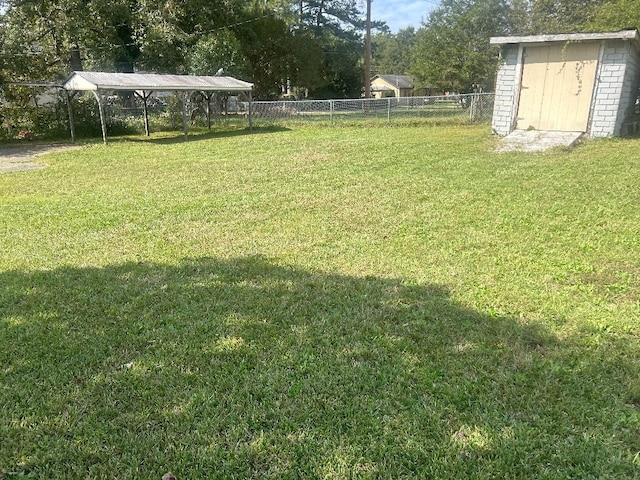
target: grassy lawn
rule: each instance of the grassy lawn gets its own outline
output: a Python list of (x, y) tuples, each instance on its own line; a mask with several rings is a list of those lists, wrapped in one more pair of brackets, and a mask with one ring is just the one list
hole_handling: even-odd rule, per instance
[(170, 470), (179, 480), (201, 478), (639, 479), (640, 473), (640, 165), (637, 140), (604, 140), (542, 154), (496, 154), (488, 126), (369, 126), (266, 128), (190, 138), (136, 138), (41, 157), (46, 169), (0, 174), (0, 478), (80, 478), (157, 479)]

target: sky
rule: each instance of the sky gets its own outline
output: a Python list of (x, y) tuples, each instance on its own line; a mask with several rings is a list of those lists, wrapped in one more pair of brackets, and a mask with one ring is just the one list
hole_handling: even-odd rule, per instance
[(412, 26), (417, 29), (420, 27), (423, 18), (427, 17), (429, 12), (439, 5), (439, 0), (372, 0), (371, 9), (372, 20), (381, 20), (386, 22), (392, 33), (397, 33), (398, 30)]

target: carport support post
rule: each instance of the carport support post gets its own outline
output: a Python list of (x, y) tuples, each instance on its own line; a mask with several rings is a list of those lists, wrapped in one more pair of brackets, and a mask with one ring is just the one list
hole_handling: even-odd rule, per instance
[(106, 122), (103, 102), (102, 97), (99, 91), (95, 90), (94, 89), (93, 93), (97, 101), (98, 105), (101, 124), (102, 135), (103, 137), (103, 141), (106, 146), (107, 142), (107, 137)]
[(206, 112), (208, 128), (209, 132), (211, 129), (211, 99), (213, 95), (213, 93), (209, 92), (202, 92), (202, 93), (206, 100)]
[(136, 92), (134, 92), (135, 94), (141, 98), (142, 98), (143, 102), (144, 126), (145, 124), (145, 133), (147, 137), (150, 136), (150, 132), (148, 115), (147, 100), (153, 92), (150, 91), (148, 94), (143, 89), (142, 91), (142, 95), (141, 95)]
[(69, 124), (72, 143), (76, 143), (76, 134), (75, 129), (73, 109), (72, 104), (72, 100), (76, 93), (77, 92), (70, 92), (64, 89), (67, 103), (69, 119)]
[(184, 138), (186, 141), (188, 137), (187, 122), (187, 100), (188, 92), (183, 92), (181, 96), (182, 100), (182, 112), (183, 126)]

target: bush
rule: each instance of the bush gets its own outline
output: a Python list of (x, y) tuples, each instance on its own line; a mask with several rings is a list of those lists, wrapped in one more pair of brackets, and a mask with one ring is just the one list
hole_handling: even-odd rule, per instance
[(0, 140), (27, 139), (40, 139), (59, 138), (65, 135), (65, 131), (68, 132), (67, 106), (56, 90), (38, 88), (40, 89), (18, 86), (12, 86), (3, 88), (4, 99), (0, 104)]

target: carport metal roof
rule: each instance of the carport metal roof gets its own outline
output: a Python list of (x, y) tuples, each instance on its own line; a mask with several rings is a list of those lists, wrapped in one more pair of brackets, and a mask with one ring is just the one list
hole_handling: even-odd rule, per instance
[[(212, 92), (231, 93), (247, 93), (249, 97), (249, 127), (252, 123), (251, 112), (251, 95), (253, 84), (228, 76), (204, 76), (144, 73), (121, 73), (78, 71), (72, 73), (62, 85), (67, 92), (84, 91), (91, 91), (98, 101), (103, 137), (105, 144), (107, 140), (103, 97), (103, 93), (118, 91), (133, 91), (144, 101), (145, 130), (148, 136), (149, 128), (147, 109), (147, 100), (153, 91), (171, 91), (183, 93), (183, 126), (185, 138), (187, 137), (186, 106), (185, 96), (187, 92), (195, 91), (210, 93), (206, 95), (208, 108)], [(208, 120), (210, 113), (207, 107)], [(69, 122), (73, 125), (73, 119)], [(74, 135), (72, 125), (72, 137)], [(70, 108), (70, 117), (72, 113)]]
[(89, 72), (73, 72), (63, 85), (66, 90), (95, 91), (99, 90), (118, 91), (126, 90), (163, 91), (208, 91), (231, 92), (251, 92), (253, 84), (228, 76), (203, 76), (141, 73), (123, 73)]

